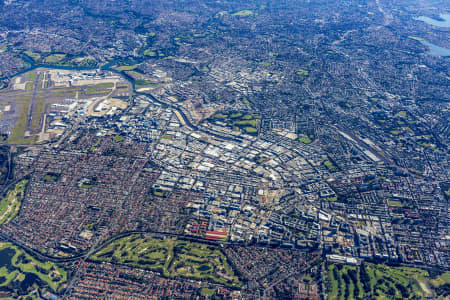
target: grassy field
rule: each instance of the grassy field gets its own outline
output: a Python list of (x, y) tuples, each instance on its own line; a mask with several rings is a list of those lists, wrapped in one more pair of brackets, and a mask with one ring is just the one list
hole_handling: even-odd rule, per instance
[(225, 256), (217, 246), (196, 243), (180, 240), (173, 238), (160, 239), (156, 238), (146, 238), (140, 235), (133, 235), (113, 242), (106, 247), (94, 254), (90, 259), (97, 261), (105, 261), (153, 270), (159, 272), (165, 276), (171, 278), (180, 276), (200, 280), (206, 280), (231, 286), (240, 286), (240, 282), (227, 261)]
[(327, 264), (327, 291), (329, 299), (366, 299), (372, 297), (376, 299), (423, 299), (444, 293), (444, 287), (450, 285), (450, 273), (446, 272), (434, 278), (430, 278), (428, 271), (416, 268), (402, 267), (392, 267), (381, 264), (364, 263), (362, 266), (354, 266), (335, 264)]
[(36, 78), (37, 74), (36, 71), (31, 71), (33, 72), (28, 73), (28, 80), (25, 85), (26, 92), (27, 91), (32, 91), (34, 88), (34, 82)]
[(0, 224), (6, 223), (13, 219), (17, 214), (20, 208), (22, 199), (23, 199), (24, 195), (25, 188), (28, 182), (27, 180), (23, 180), (16, 184), (13, 190), (8, 191), (7, 195), (0, 201)]
[(148, 80), (135, 80), (135, 87), (138, 88), (143, 87), (154, 86), (155, 84), (155, 82)]
[(71, 96), (75, 96), (77, 92), (81, 92), (81, 88), (55, 88), (50, 91), (50, 97), (56, 97), (67, 96), (65, 97)]
[(116, 92), (119, 93), (129, 92), (129, 88), (127, 87), (120, 87), (122, 88), (118, 88), (117, 87)]
[(28, 92), (29, 91), (33, 90), (34, 84), (34, 82), (30, 81), (26, 83), (25, 88)]
[(158, 57), (160, 58), (165, 57), (165, 54), (162, 52), (158, 50), (152, 49), (147, 49), (144, 51), (144, 55), (146, 56), (153, 57)]
[(242, 129), (246, 132), (245, 133), (252, 135), (253, 135), (257, 134), (258, 130), (254, 127), (245, 127)]
[[(11, 106), (10, 112), (6, 118), (4, 113), (2, 121), (8, 122), (8, 126), (9, 134), (7, 140), (1, 140), (0, 143), (4, 144), (19, 145), (27, 145), (45, 141), (47, 137), (51, 138), (53, 133), (50, 132), (49, 135), (40, 135), (47, 105), (49, 107), (54, 104), (61, 104), (62, 98), (76, 99), (81, 98), (83, 99), (106, 96), (112, 92), (115, 86), (115, 82), (91, 82), (94, 84), (71, 87), (51, 86), (47, 88), (47, 84), (51, 84), (51, 79), (48, 70), (36, 69), (20, 75), (18, 83), (5, 90), (0, 90), (0, 106), (4, 108), (7, 105)], [(118, 92), (122, 93), (131, 91), (124, 81), (119, 81), (121, 88)], [(45, 137), (40, 141), (39, 137)], [(31, 104), (33, 99), (33, 106)]]
[[(18, 92), (16, 91), (2, 91), (1, 96), (4, 97), (8, 97), (10, 93), (16, 93), (15, 95), (11, 95), (11, 97), (14, 101), (14, 110), (17, 111), (17, 119), (5, 143), (10, 144), (32, 144), (36, 142), (36, 137), (25, 137), (25, 131), (27, 130), (27, 126), (28, 116), (34, 83), (36, 79), (37, 75), (37, 71), (33, 71), (22, 75), (27, 81), (25, 85), (26, 90)], [(41, 99), (38, 92), (38, 100)], [(39, 109), (39, 105), (35, 108)]]
[(146, 56), (150, 56), (153, 57), (157, 56), (157, 54), (154, 50), (148, 49), (147, 48), (144, 52), (145, 57)]
[(43, 181), (47, 183), (51, 183), (55, 182), (59, 179), (61, 174), (52, 172), (48, 172), (40, 179)]
[(169, 135), (162, 135), (161, 138), (167, 140), (172, 140), (174, 137), (175, 136)]
[(423, 173), (423, 171), (413, 168), (408, 168), (408, 170), (419, 175), (422, 175)]
[(16, 287), (20, 285), (18, 283), (23, 282), (25, 278), (31, 274), (38, 277), (40, 281), (36, 281), (32, 284), (42, 290), (48, 288), (54, 292), (61, 290), (67, 280), (67, 271), (53, 263), (49, 262), (43, 262), (36, 259), (14, 245), (10, 243), (6, 243), (0, 242), (0, 253), (2, 253), (2, 261), (0, 264), (0, 278), (5, 279), (0, 282), (0, 287)]
[(137, 68), (137, 66), (135, 65), (125, 65), (116, 67), (113, 68), (119, 71), (131, 71)]
[(68, 62), (67, 63), (66, 65), (70, 66), (79, 67), (94, 67), (98, 66), (98, 63), (93, 59), (88, 58), (90, 57), (76, 57), (78, 58), (74, 58)]
[(254, 14), (251, 10), (243, 10), (233, 13), (234, 16), (250, 16)]
[(210, 296), (214, 295), (216, 290), (215, 289), (203, 288), (201, 290), (201, 294), (205, 296), (212, 297)]
[(123, 136), (119, 135), (115, 135), (113, 138), (113, 141), (117, 143), (122, 143), (125, 139)]
[(392, 207), (402, 207), (404, 206), (401, 201), (392, 200), (388, 200), (388, 205)]
[(101, 95), (99, 94), (104, 95), (108, 94), (112, 91), (108, 89), (102, 89), (100, 90), (85, 90), (85, 95), (89, 96), (90, 95)]
[(308, 144), (309, 144), (313, 141), (306, 135), (303, 134), (299, 135), (299, 140), (301, 143)]
[(327, 169), (331, 172), (337, 171), (337, 167), (327, 158), (323, 160), (322, 163)]
[(300, 70), (295, 73), (298, 75), (302, 75), (307, 76), (309, 75), (309, 71), (307, 70)]
[(34, 82), (35, 78), (36, 80), (37, 72), (35, 71), (33, 71), (28, 74), (29, 76), (29, 81)]
[(30, 144), (36, 141), (32, 138), (26, 138), (24, 137), (27, 126), (28, 114), (29, 104), (27, 103), (22, 105), (19, 115), (19, 117), (14, 126), (8, 138), (7, 143), (12, 144)]
[(41, 59), (41, 54), (37, 52), (29, 51), (24, 51), (24, 55), (25, 54), (30, 57), (36, 62), (40, 61)]
[(45, 58), (45, 63), (49, 63), (50, 64), (59, 62), (65, 59), (66, 57), (66, 55), (64, 54), (51, 54)]
[(46, 98), (38, 97), (35, 101), (32, 114), (32, 117), (30, 129), (32, 132), (36, 132), (40, 131), (41, 127), (41, 117), (43, 116), (45, 108), (45, 102)]
[(242, 103), (246, 105), (249, 105), (250, 104), (249, 100), (245, 97), (241, 99)]
[(412, 36), (408, 36), (408, 38), (419, 41), (424, 41), (424, 39), (419, 37)]
[[(329, 281), (329, 295), (328, 293), (330, 299), (363, 299), (363, 293), (364, 293), (362, 284), (360, 280), (360, 275), (356, 271), (356, 267), (336, 265), (330, 265), (327, 270), (327, 277)], [(337, 269), (342, 266), (341, 270)]]
[(220, 122), (225, 123), (227, 127), (231, 128), (236, 131), (241, 131), (248, 134), (255, 135), (258, 133), (258, 127), (259, 121), (261, 117), (259, 114), (252, 114), (244, 112), (231, 111), (229, 112), (218, 112), (211, 116), (208, 120), (209, 122), (214, 123)]
[(407, 112), (405, 111), (400, 111), (393, 116), (395, 117), (403, 117), (403, 118), (407, 116)]
[(28, 56), (37, 64), (50, 64), (62, 66), (75, 67), (94, 67), (99, 64), (94, 60), (89, 57), (81, 56), (74, 57), (68, 56), (63, 53), (42, 53), (31, 51), (24, 51), (23, 53)]
[(88, 90), (105, 89), (109, 89), (114, 87), (114, 83), (106, 82), (107, 83), (102, 83), (94, 85), (87, 86), (86, 89)]

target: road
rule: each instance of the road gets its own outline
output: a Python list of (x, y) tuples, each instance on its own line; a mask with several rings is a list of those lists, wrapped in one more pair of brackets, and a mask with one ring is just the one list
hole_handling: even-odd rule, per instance
[[(115, 240), (134, 234), (145, 234), (157, 237), (175, 237), (195, 242), (222, 245), (244, 245), (240, 243), (205, 240), (201, 238), (172, 233), (139, 231), (133, 231), (119, 234), (102, 242), (102, 237), (99, 238), (90, 249), (83, 253), (73, 256), (64, 258), (62, 257), (55, 257), (44, 254), (26, 245), (22, 242), (12, 237), (0, 232), (0, 237), (24, 249), (28, 252), (43, 260), (59, 263), (81, 261), (78, 270), (80, 270), (83, 264), (91, 255)], [(159, 100), (151, 94), (147, 93), (136, 92), (134, 82), (128, 77), (121, 72), (107, 68), (104, 69), (114, 73), (119, 74), (131, 83), (134, 95), (141, 95), (149, 98), (153, 101), (168, 107), (172, 109), (180, 120), (183, 125), (187, 126), (193, 130), (204, 133), (210, 136), (216, 137), (225, 140), (229, 140), (237, 142), (242, 142), (241, 138), (222, 135), (211, 131), (203, 127), (192, 124), (189, 119), (183, 111), (182, 107), (169, 103), (164, 102)], [(391, 160), (378, 154), (376, 150), (356, 136), (350, 132), (340, 129), (352, 138), (357, 142), (373, 152), (380, 159), (387, 163), (392, 164)], [(79, 122), (69, 130), (65, 132), (56, 144), (58, 144), (65, 140), (70, 134), (79, 128)], [(273, 283), (269, 288), (290, 277), (298, 273), (291, 272), (283, 276)], [(30, 127), (35, 95), (34, 93), (29, 113), (27, 128)], [(66, 291), (68, 291), (75, 281), (79, 274), (77, 270)], [(36, 76), (34, 83), (36, 87), (40, 76)], [(11, 154), (8, 152), (9, 158), (9, 170), (11, 167)], [(3, 185), (3, 192), (12, 184)], [(255, 246), (268, 248), (271, 246), (263, 245), (257, 245)], [(57, 65), (50, 68), (58, 69)], [(302, 270), (306, 270), (310, 267), (309, 265)]]
[(295, 276), (299, 277), (303, 274), (309, 269), (310, 269), (315, 262), (320, 259), (320, 257), (316, 257), (315, 259), (307, 263), (305, 267), (302, 270), (293, 272), (289, 272), (286, 274), (280, 277), (280, 278), (273, 282), (264, 289), (264, 294), (263, 299), (268, 299), (266, 295), (267, 292), (272, 288), (283, 281), (291, 277), (291, 276)]
[(12, 163), (11, 151), (10, 147), (7, 147), (8, 157), (8, 169), (7, 173), (5, 177), (5, 180), (2, 186), (0, 191), (0, 195), (4, 193), (5, 189), (6, 188), (9, 181), (10, 175), (11, 175)]
[(31, 129), (33, 114), (35, 104), (37, 95), (37, 92), (39, 80), (41, 75), (40, 76), (39, 72), (36, 72), (36, 75), (33, 84), (33, 92), (28, 113), (27, 124), (26, 130), (29, 131), (31, 131)]
[(171, 103), (167, 103), (159, 100), (151, 94), (149, 93), (136, 92), (134, 85), (133, 86), (134, 94), (149, 97), (153, 101), (162, 105), (164, 105), (172, 109), (179, 119), (181, 118), (180, 122), (183, 123), (190, 128), (195, 131), (201, 132), (211, 136), (226, 140), (242, 143), (243, 139), (239, 137), (230, 136), (226, 136), (213, 132), (202, 127), (197, 126), (191, 123), (191, 122), (184, 112), (183, 112), (181, 108)]

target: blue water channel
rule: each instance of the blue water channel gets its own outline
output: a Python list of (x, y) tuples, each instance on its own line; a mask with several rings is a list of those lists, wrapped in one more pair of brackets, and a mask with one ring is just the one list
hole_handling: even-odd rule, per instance
[[(440, 14), (439, 17), (443, 20), (438, 20), (425, 16), (421, 16), (417, 18), (415, 18), (415, 20), (419, 20), (431, 25), (438, 27), (445, 28), (450, 28), (450, 14), (446, 13), (444, 14)], [(428, 53), (429, 55), (433, 56), (437, 56), (446, 57), (450, 56), (450, 49), (436, 45), (422, 39), (421, 43), (426, 46), (430, 49)]]
[(440, 14), (440, 16), (439, 17), (443, 20), (438, 20), (425, 16), (421, 16), (417, 18), (416, 19), (424, 22), (430, 25), (432, 25), (438, 27), (450, 28), (450, 14)]

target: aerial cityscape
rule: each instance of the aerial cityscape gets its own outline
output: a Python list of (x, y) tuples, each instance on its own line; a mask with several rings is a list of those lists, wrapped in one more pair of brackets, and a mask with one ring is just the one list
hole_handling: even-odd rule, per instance
[(436, 299), (450, 299), (450, 2), (441, 0), (249, 0), (0, 0), (0, 299)]

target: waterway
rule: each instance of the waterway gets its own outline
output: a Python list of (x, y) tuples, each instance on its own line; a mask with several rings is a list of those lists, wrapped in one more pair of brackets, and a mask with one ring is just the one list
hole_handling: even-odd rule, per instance
[(450, 28), (450, 13), (445, 13), (447, 14), (440, 14), (439, 17), (443, 20), (438, 20), (425, 16), (421, 16), (414, 19), (422, 21), (430, 25), (432, 25), (438, 27)]
[[(137, 95), (144, 95), (148, 97), (152, 100), (164, 106), (168, 106), (177, 111), (178, 111), (181, 116), (189, 127), (195, 130), (205, 131), (192, 124), (183, 111), (179, 108), (175, 106), (161, 101), (157, 99), (151, 94), (144, 93), (136, 91), (135, 80), (130, 76), (124, 72), (113, 69), (112, 66), (119, 63), (128, 64), (139, 64), (144, 59), (117, 59), (96, 67), (77, 67), (63, 66), (47, 64), (34, 64), (31, 58), (23, 54), (23, 59), (27, 62), (29, 67), (11, 76), (5, 77), (0, 77), (0, 81), (13, 78), (36, 69), (40, 68), (83, 71), (84, 70), (97, 70), (108, 71), (117, 74), (121, 76), (131, 84), (133, 92)], [(216, 134), (208, 131), (209, 134), (215, 136), (220, 136)], [(224, 138), (227, 139), (234, 139), (232, 138)]]
[(429, 55), (434, 56), (449, 57), (450, 55), (450, 49), (443, 47), (438, 46), (427, 41), (423, 40), (420, 42), (430, 49), (428, 53)]
[(6, 267), (9, 272), (10, 272), (15, 269), (11, 261), (16, 252), (14, 249), (6, 248), (0, 251), (0, 268), (5, 267)]
[(64, 70), (82, 71), (87, 70), (96, 70), (109, 71), (120, 75), (124, 77), (129, 80), (131, 79), (134, 84), (134, 80), (129, 76), (123, 72), (112, 69), (113, 65), (120, 63), (133, 65), (142, 62), (142, 59), (138, 60), (122, 59), (117, 59), (101, 65), (94, 67), (79, 67), (65, 66), (49, 64), (35, 64), (31, 58), (24, 54), (20, 57), (24, 60), (27, 67), (21, 71), (9, 76), (0, 77), (0, 80), (10, 79), (21, 75), (36, 69), (39, 68), (55, 69)]

